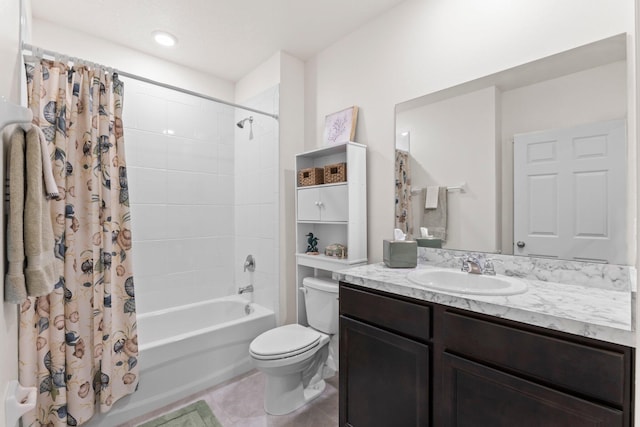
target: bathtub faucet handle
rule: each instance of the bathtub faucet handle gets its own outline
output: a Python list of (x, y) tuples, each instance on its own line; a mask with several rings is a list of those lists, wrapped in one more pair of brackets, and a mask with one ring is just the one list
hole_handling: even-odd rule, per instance
[(244, 263), (244, 271), (246, 272), (248, 269), (250, 272), (254, 272), (255, 270), (255, 258), (252, 256), (254, 255), (249, 254), (246, 258), (245, 262)]

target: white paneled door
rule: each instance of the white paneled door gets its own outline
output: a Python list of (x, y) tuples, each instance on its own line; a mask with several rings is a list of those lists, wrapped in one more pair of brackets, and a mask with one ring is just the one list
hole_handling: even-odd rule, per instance
[(564, 129), (560, 129), (515, 135), (514, 140), (514, 254), (549, 257), (570, 260), (626, 264), (627, 196), (626, 125), (624, 119), (590, 124)]

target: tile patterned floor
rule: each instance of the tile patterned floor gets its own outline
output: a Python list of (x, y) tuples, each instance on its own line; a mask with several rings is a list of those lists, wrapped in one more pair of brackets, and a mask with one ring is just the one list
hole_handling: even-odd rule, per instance
[(265, 378), (261, 372), (252, 371), (247, 374), (192, 396), (121, 425), (120, 427), (133, 427), (198, 400), (205, 400), (209, 405), (223, 427), (338, 427), (338, 375), (326, 380), (327, 385), (323, 393), (309, 404), (290, 414), (279, 416), (273, 416), (265, 413), (263, 407), (263, 394)]

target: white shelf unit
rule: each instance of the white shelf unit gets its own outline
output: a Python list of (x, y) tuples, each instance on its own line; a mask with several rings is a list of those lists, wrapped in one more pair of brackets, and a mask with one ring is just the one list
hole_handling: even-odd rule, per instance
[[(296, 186), (296, 245), (297, 319), (300, 324), (307, 325), (306, 315), (303, 296), (300, 290), (304, 277), (325, 277), (330, 278), (333, 272), (337, 271), (367, 262), (367, 221), (366, 180), (366, 146), (353, 142), (324, 147), (296, 155), (296, 171), (303, 169), (339, 163), (346, 163), (346, 182), (307, 186)], [(336, 243), (346, 245), (348, 255), (346, 259), (324, 256), (324, 247)], [(306, 235), (311, 232), (319, 239), (318, 244), (319, 255), (310, 255), (305, 253), (307, 246), (307, 239)]]

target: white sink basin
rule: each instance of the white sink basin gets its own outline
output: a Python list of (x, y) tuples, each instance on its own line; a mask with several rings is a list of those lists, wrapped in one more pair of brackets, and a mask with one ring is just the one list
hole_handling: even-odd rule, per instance
[(528, 289), (526, 283), (518, 279), (506, 276), (481, 275), (468, 273), (451, 269), (426, 269), (412, 271), (407, 275), (407, 279), (412, 283), (434, 289), (465, 294), (488, 295), (511, 295), (523, 293)]

